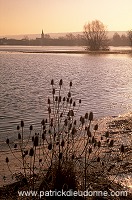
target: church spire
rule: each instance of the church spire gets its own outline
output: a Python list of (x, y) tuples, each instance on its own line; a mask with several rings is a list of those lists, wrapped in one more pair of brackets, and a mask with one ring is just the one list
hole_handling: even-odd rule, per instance
[(44, 37), (43, 28), (42, 30), (41, 39), (45, 38)]

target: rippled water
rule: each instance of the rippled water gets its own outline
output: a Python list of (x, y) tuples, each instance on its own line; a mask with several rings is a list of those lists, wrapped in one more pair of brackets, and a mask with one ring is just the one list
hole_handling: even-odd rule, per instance
[(93, 111), (96, 118), (99, 118), (107, 116), (116, 116), (120, 114), (132, 111), (132, 57), (125, 55), (100, 55), (52, 54), (35, 53), (35, 54), (5, 51), (1, 51), (0, 54), (0, 141), (4, 141), (7, 136), (10, 137), (15, 134), (16, 126), (22, 118), (28, 126), (32, 124), (38, 127), (47, 109), (47, 98), (51, 93), (50, 80), (54, 78), (56, 85), (61, 78), (64, 80), (64, 94), (68, 87), (69, 81), (73, 80), (73, 85), (72, 92), (75, 99), (82, 99), (82, 105), (80, 109), (80, 114), (83, 114), (87, 111)]

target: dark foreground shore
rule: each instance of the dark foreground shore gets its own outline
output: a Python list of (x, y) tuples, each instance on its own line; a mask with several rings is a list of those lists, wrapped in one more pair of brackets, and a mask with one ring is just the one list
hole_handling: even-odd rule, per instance
[[(96, 124), (98, 121), (99, 127), (98, 133), (104, 132), (107, 130), (109, 133), (111, 138), (114, 138), (115, 142), (118, 140), (125, 145), (126, 157), (125, 162), (121, 164), (120, 173), (116, 177), (112, 183), (111, 182), (109, 183), (110, 180), (108, 179), (109, 186), (108, 190), (114, 189), (115, 191), (120, 190), (125, 190), (129, 191), (128, 196), (119, 197), (115, 197), (112, 199), (119, 200), (124, 200), (122, 199), (130, 200), (132, 197), (132, 153), (132, 148), (131, 144), (132, 140), (131, 141), (132, 131), (132, 113), (129, 113), (129, 115), (125, 115), (117, 117), (110, 117), (95, 121)], [(17, 189), (18, 190), (23, 190), (28, 189), (28, 187), (25, 183), (20, 180), (13, 183), (12, 183), (7, 179), (0, 181), (0, 199), (2, 200), (7, 199), (11, 200), (12, 199), (28, 199), (26, 198), (27, 197), (23, 198), (18, 197)], [(2, 166), (6, 165), (1, 161), (5, 161), (6, 154), (2, 153), (3, 154), (0, 154), (1, 159), (0, 170), (0, 174), (4, 171), (3, 175), (5, 175), (9, 173), (8, 169)], [(13, 171), (16, 164), (14, 159), (13, 165), (9, 167)], [(97, 190), (101, 190), (101, 184), (104, 185), (103, 179), (99, 186), (97, 186)], [(110, 198), (104, 198), (107, 200)], [(4, 169), (2, 172), (2, 168)], [(91, 198), (87, 198), (89, 199), (91, 200)], [(96, 200), (96, 199), (97, 198), (93, 199)]]

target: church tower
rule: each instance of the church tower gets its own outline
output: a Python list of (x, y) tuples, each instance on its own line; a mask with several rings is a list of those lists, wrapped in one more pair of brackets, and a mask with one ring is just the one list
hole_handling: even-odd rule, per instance
[(44, 35), (43, 30), (42, 28), (41, 39), (41, 44), (43, 47), (44, 43)]
[(44, 39), (44, 35), (43, 30), (42, 28), (41, 39)]

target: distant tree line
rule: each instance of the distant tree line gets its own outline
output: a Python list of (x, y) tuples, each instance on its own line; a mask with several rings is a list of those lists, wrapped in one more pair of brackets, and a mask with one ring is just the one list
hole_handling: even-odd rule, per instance
[[(36, 46), (80, 46), (87, 46), (91, 48), (91, 50), (97, 50), (100, 48), (106, 48), (109, 46), (132, 46), (132, 30), (128, 31), (128, 33), (120, 35), (118, 34), (120, 33), (114, 33), (113, 37), (109, 39), (107, 38), (105, 29), (104, 28), (103, 24), (97, 21), (95, 23), (95, 20), (93, 24), (91, 25), (96, 26), (101, 26), (100, 28), (104, 29), (103, 30), (99, 30), (98, 35), (96, 30), (93, 34), (92, 31), (91, 31), (93, 27), (90, 27), (88, 24), (84, 26), (84, 33), (82, 36), (81, 34), (75, 35), (71, 33), (67, 34), (63, 37), (53, 38), (51, 38), (49, 34), (45, 34), (45, 36), (42, 42), (42, 38), (30, 39), (28, 37), (24, 37), (24, 38), (20, 40), (16, 39), (12, 39), (2, 38), (0, 40), (0, 45), (17, 45)], [(88, 36), (88, 32), (89, 30), (89, 34)], [(97, 28), (95, 27), (94, 27), (95, 29)], [(102, 42), (99, 41), (103, 40), (102, 41)]]
[(116, 32), (113, 36), (111, 40), (110, 41), (111, 46), (129, 46), (130, 45), (130, 41), (128, 35), (123, 34), (121, 35), (120, 35)]
[(12, 39), (2, 38), (0, 40), (0, 45), (25, 45), (30, 46), (28, 45), (33, 46), (83, 46), (85, 45), (85, 41), (84, 40), (83, 35), (78, 35), (80, 34), (76, 35), (76, 36), (71, 33), (67, 34), (66, 35), (66, 36), (55, 38), (51, 38), (49, 34), (45, 34), (43, 41), (41, 38), (31, 39), (30, 40), (27, 36), (26, 38), (20, 40), (16, 39)]

